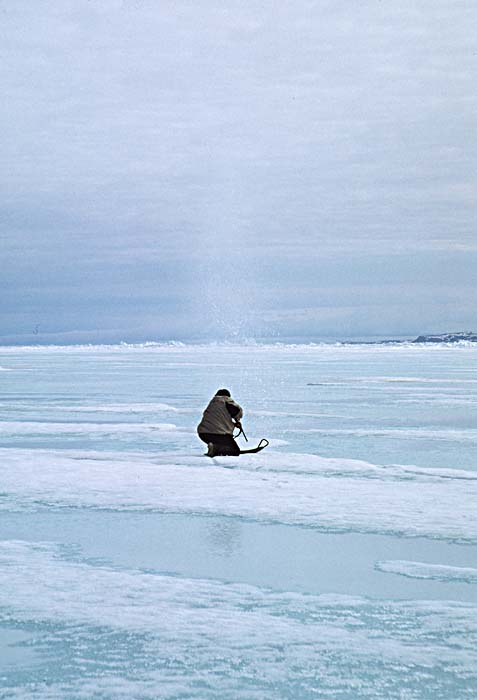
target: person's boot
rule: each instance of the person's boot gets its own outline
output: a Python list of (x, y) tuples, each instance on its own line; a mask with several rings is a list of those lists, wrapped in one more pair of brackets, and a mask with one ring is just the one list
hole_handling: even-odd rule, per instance
[(208, 450), (205, 456), (214, 457), (215, 454), (215, 450), (214, 445), (211, 441), (209, 444), (208, 442)]

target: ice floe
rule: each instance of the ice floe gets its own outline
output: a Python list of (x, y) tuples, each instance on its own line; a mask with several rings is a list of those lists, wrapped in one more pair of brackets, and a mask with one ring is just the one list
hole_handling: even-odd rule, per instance
[(477, 568), (467, 567), (460, 567), (401, 560), (377, 561), (374, 567), (378, 570), (387, 573), (393, 573), (412, 578), (421, 579), (428, 579), (449, 582), (455, 581), (460, 582), (477, 583)]
[(313, 428), (285, 429), (285, 433), (311, 433), (323, 435), (341, 435), (345, 437), (382, 437), (396, 439), (419, 440), (421, 439), (460, 442), (477, 442), (477, 430), (473, 429), (457, 430), (459, 429), (446, 429), (406, 428), (398, 429), (362, 428), (343, 429), (341, 428)]
[(80, 405), (54, 406), (55, 410), (71, 412), (88, 412), (92, 413), (96, 412), (103, 413), (142, 413), (163, 412), (181, 412), (185, 411), (169, 404), (157, 402), (143, 403), (115, 403), (99, 405)]
[(83, 507), (219, 514), (256, 520), (309, 526), (338, 531), (374, 532), (473, 541), (477, 540), (477, 483), (474, 472), (459, 471), (454, 478), (450, 471), (417, 469), (409, 473), (398, 467), (385, 468), (353, 460), (331, 460), (311, 455), (297, 455), (270, 451), (261, 455), (213, 459), (165, 453), (152, 459), (136, 454), (109, 455), (99, 460), (86, 451), (70, 453), (66, 450), (30, 450), (0, 449), (0, 474), (3, 496), (0, 503), (4, 508)]
[(143, 433), (147, 433), (153, 431), (171, 431), (176, 430), (177, 426), (171, 423), (139, 423), (77, 422), (51, 422), (3, 421), (0, 424), (0, 435), (37, 435), (41, 434), (46, 435), (61, 434), (79, 434), (84, 435), (90, 433), (112, 434)]

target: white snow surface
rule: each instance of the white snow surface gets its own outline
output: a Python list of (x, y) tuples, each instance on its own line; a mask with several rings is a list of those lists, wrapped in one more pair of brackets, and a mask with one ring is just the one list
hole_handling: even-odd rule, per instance
[[(184, 409), (180, 409), (169, 404), (160, 402), (152, 402), (146, 403), (133, 402), (129, 403), (116, 403), (97, 405), (98, 404), (84, 405), (78, 405), (56, 406), (56, 410), (59, 410), (73, 413), (78, 412), (133, 413), (166, 412), (184, 412)], [(194, 410), (188, 409), (187, 412)]]
[(0, 435), (35, 435), (40, 434), (49, 435), (62, 433), (84, 435), (90, 433), (110, 434), (145, 433), (152, 431), (171, 431), (176, 430), (177, 426), (171, 423), (110, 423), (106, 422), (102, 423), (68, 422), (61, 423), (51, 422), (5, 421), (0, 421)]
[(308, 428), (299, 430), (293, 429), (286, 432), (314, 433), (321, 435), (336, 435), (360, 437), (380, 437), (404, 439), (418, 439), (450, 441), (459, 443), (466, 442), (477, 442), (477, 430), (433, 429), (431, 430), (423, 428), (383, 429), (371, 428), (367, 429), (315, 428)]
[(405, 467), (381, 467), (356, 460), (325, 459), (317, 456), (269, 451), (258, 455), (213, 459), (172, 454), (153, 459), (134, 453), (99, 453), (84, 451), (7, 449), (0, 450), (1, 507), (17, 510), (50, 507), (84, 507), (171, 512), (218, 514), (264, 521), (303, 525), (340, 531), (351, 530), (473, 541), (477, 541), (477, 481), (475, 472)]
[(445, 565), (402, 560), (376, 561), (375, 568), (381, 572), (397, 574), (411, 578), (436, 580), (448, 582), (456, 581), (457, 582), (477, 583), (477, 568), (469, 567), (460, 567)]
[[(0, 436), (0, 503), (3, 538), (0, 542), (0, 630), (9, 658), (18, 657), (15, 668), (0, 659), (0, 698), (19, 700), (198, 700), (475, 700), (477, 696), (477, 639), (476, 572), (471, 543), (477, 542), (477, 378), (477, 346), (253, 346), (149, 344), (111, 346), (1, 349), (2, 385)], [(194, 431), (204, 406), (219, 386), (228, 386), (246, 411), (245, 428), (251, 444), (264, 435), (272, 445), (259, 455), (207, 459)], [(366, 591), (370, 597), (315, 595), (314, 591), (347, 590), (342, 574), (349, 574), (350, 590)], [(268, 555), (267, 546), (283, 546), (280, 558), (287, 576)], [(296, 526), (273, 528), (244, 524), (243, 520)], [(181, 513), (179, 518), (144, 517), (144, 513)], [(195, 563), (187, 554), (196, 541), (201, 547)], [(223, 546), (229, 528), (234, 531), (233, 548)], [(182, 550), (176, 543), (196, 528)], [(240, 569), (241, 556), (250, 553), (244, 574)], [(98, 527), (101, 547), (91, 544)], [(142, 552), (131, 553), (138, 535)], [(193, 513), (224, 517), (193, 519)], [(149, 530), (143, 535), (141, 521), (149, 521)], [(20, 632), (26, 642), (11, 641)], [(171, 527), (181, 526), (170, 541)]]

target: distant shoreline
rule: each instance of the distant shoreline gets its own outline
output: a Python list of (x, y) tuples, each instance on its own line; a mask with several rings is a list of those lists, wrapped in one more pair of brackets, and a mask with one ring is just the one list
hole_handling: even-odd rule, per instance
[(191, 339), (186, 341), (172, 340), (147, 340), (108, 342), (40, 342), (8, 342), (4, 344), (0, 341), (0, 350), (15, 349), (50, 349), (65, 350), (70, 348), (97, 350), (112, 348), (117, 349), (147, 349), (162, 348), (166, 349), (198, 347), (238, 347), (279, 347), (350, 346), (423, 345), (443, 344), (452, 345), (463, 343), (477, 343), (477, 333), (465, 331), (453, 333), (420, 335), (416, 337), (399, 338), (347, 339), (332, 338), (317, 340), (310, 340), (290, 338), (283, 339), (259, 338), (261, 339), (247, 338), (232, 341), (222, 340)]
[(420, 335), (413, 340), (391, 339), (387, 339), (371, 341), (347, 341), (347, 344), (401, 344), (405, 343), (422, 344), (431, 343), (436, 344), (442, 343), (477, 342), (477, 333), (470, 331), (464, 331), (460, 332), (439, 334), (428, 334)]

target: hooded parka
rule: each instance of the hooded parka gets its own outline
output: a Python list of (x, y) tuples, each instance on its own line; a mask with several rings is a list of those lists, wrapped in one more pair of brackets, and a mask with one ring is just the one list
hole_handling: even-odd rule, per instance
[(216, 395), (211, 400), (205, 410), (201, 421), (196, 431), (200, 434), (232, 435), (236, 426), (235, 423), (240, 421), (243, 415), (243, 410), (231, 397)]

